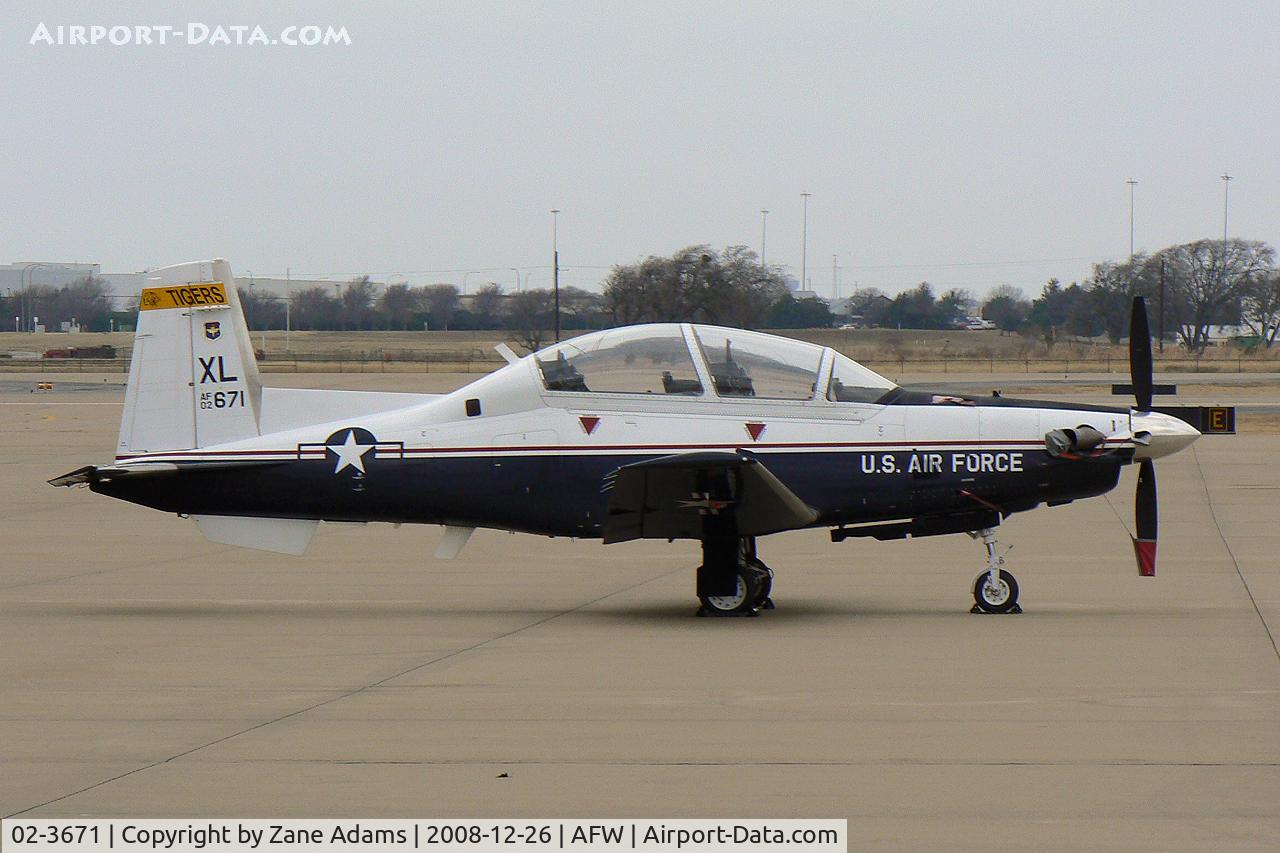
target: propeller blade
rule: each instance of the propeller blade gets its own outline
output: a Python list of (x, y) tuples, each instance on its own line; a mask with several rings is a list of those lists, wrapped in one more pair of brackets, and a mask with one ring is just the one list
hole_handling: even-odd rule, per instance
[(1153, 365), (1150, 332), (1144, 297), (1138, 296), (1133, 299), (1131, 315), (1129, 350), (1131, 374), (1131, 380), (1136, 400), (1136, 409), (1140, 411), (1150, 411), (1152, 405), (1153, 383)]
[(1147, 577), (1155, 577), (1158, 528), (1157, 488), (1153, 461), (1149, 458), (1141, 461), (1135, 496), (1136, 537), (1132, 538), (1140, 576)]

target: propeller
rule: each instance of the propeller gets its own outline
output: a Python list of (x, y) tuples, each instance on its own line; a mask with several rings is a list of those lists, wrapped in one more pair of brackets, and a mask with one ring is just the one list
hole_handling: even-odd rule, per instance
[[(1157, 487), (1153, 460), (1149, 458), (1141, 460), (1135, 496), (1135, 517), (1136, 535), (1132, 538), (1140, 576), (1151, 577), (1155, 575), (1157, 547), (1158, 519)], [(1136, 400), (1136, 412), (1151, 412), (1153, 389), (1153, 362), (1149, 326), (1144, 297), (1136, 296), (1133, 301), (1131, 316), (1129, 347), (1131, 380)]]

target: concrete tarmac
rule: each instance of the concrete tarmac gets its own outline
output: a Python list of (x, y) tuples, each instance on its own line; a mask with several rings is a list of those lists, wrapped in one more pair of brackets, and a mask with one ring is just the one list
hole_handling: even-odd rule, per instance
[[(777, 609), (754, 619), (694, 619), (694, 544), (646, 542), (612, 546), (479, 531), (456, 562), (431, 559), (439, 528), (323, 526), (305, 559), (240, 550), (204, 541), (192, 522), (44, 481), (76, 467), (109, 460), (119, 419), (120, 377), (55, 377), (55, 391), (32, 395), (23, 377), (7, 375), (0, 403), (0, 814), (49, 817), (847, 817), (855, 849), (1280, 849), (1280, 467), (1280, 434), (1208, 438), (1157, 465), (1161, 502), (1160, 577), (1138, 578), (1130, 545), (1134, 469), (1109, 496), (1014, 516), (1001, 530), (1027, 613), (1015, 617), (971, 616), (969, 586), (984, 561), (982, 547), (961, 535), (900, 542), (830, 542), (824, 530), (764, 538), (760, 554), (777, 572)], [(268, 377), (300, 384), (440, 391), (451, 377), (389, 375), (382, 377)]]

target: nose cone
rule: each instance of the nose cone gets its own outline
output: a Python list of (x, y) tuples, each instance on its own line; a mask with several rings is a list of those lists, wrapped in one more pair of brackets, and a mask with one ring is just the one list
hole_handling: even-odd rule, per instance
[(1131, 416), (1131, 427), (1137, 446), (1135, 459), (1153, 459), (1173, 454), (1185, 448), (1202, 435), (1199, 431), (1181, 419), (1161, 413), (1132, 411)]

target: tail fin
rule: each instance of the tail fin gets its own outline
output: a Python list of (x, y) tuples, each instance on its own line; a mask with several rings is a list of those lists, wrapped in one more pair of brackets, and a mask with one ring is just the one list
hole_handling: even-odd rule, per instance
[(223, 259), (168, 266), (147, 274), (140, 299), (138, 320), (117, 450), (118, 457), (147, 452), (193, 449), (258, 436), (262, 387), (230, 265)]

